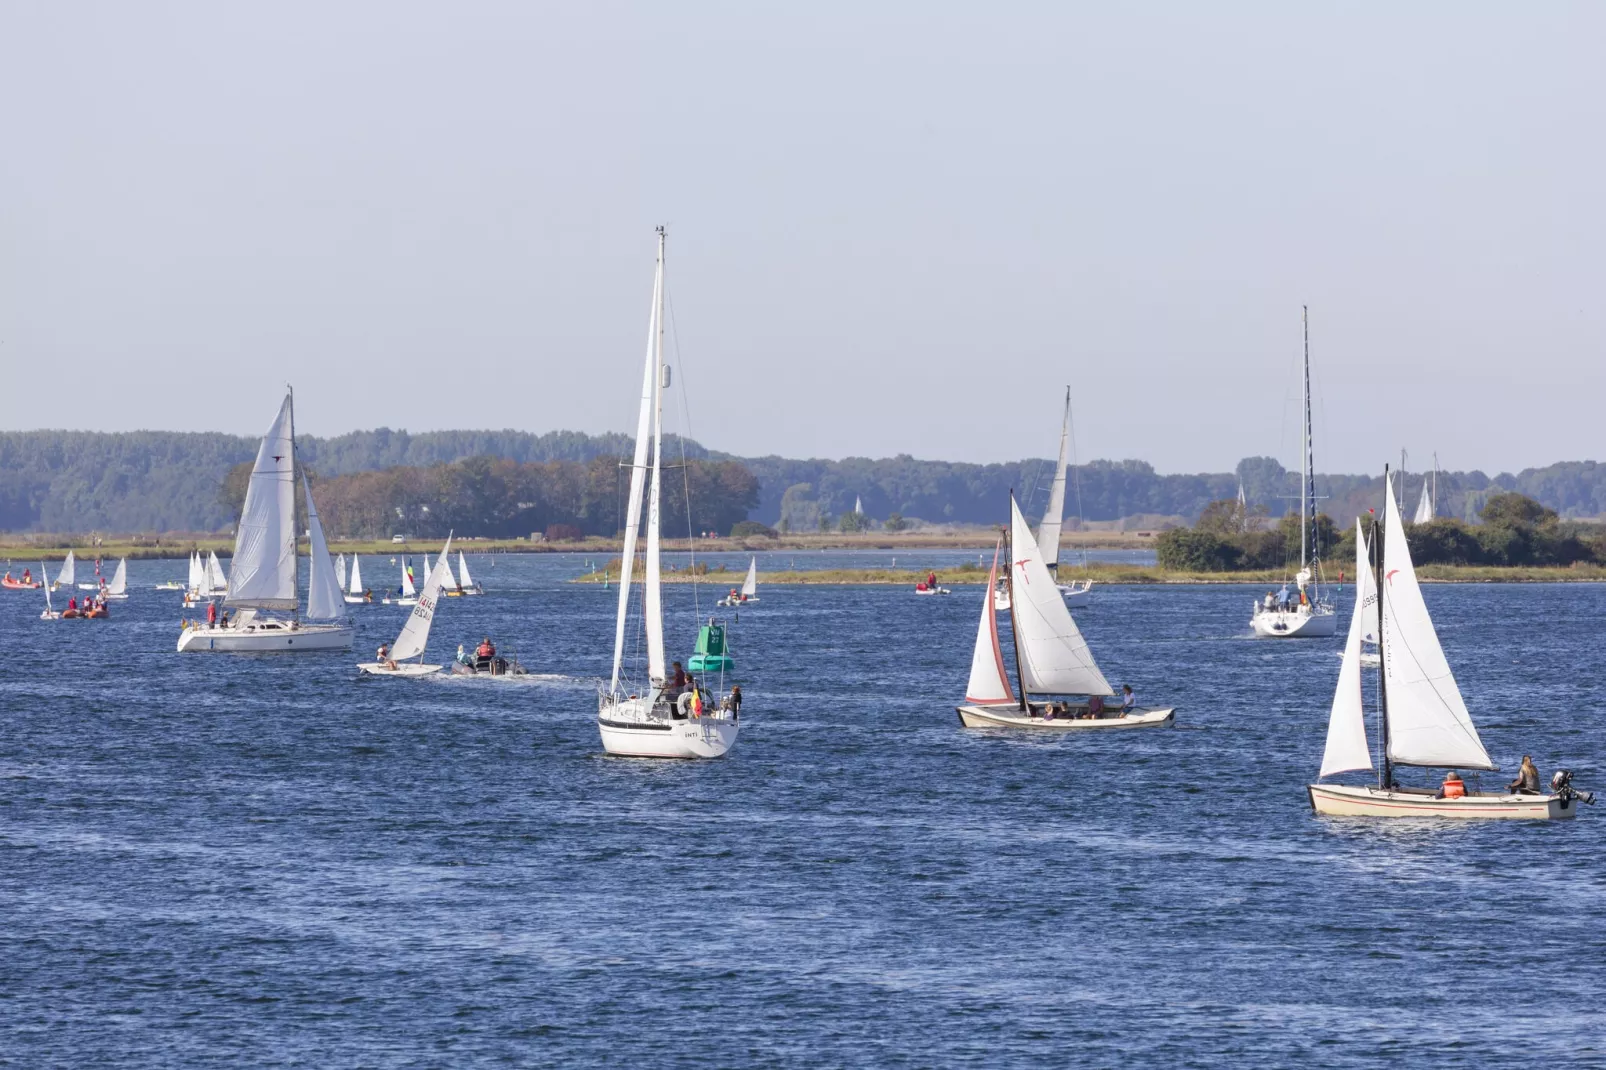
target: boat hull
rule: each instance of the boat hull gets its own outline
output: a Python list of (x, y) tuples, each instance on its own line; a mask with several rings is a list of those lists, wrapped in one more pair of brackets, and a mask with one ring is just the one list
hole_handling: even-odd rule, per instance
[(412, 662), (398, 663), (394, 669), (389, 667), (384, 663), (377, 662), (373, 663), (359, 663), (357, 667), (361, 674), (384, 677), (406, 677), (417, 678), (442, 672), (443, 666), (413, 663)]
[(739, 731), (739, 720), (723, 712), (681, 719), (664, 716), (654, 716), (648, 703), (639, 699), (599, 704), (598, 725), (604, 749), (610, 755), (647, 758), (706, 759), (723, 757), (734, 745)]
[(176, 648), (180, 652), (273, 653), (350, 649), (353, 639), (353, 628), (348, 625), (315, 625), (273, 620), (259, 620), (243, 627), (222, 627), (200, 624), (183, 628)]
[(1263, 638), (1326, 638), (1336, 636), (1337, 614), (1329, 610), (1325, 612), (1301, 613), (1297, 611), (1261, 610), (1252, 616), (1252, 626), (1255, 636)]
[[(987, 706), (972, 705), (955, 707), (962, 725), (968, 728), (1012, 728), (1053, 731), (1073, 731), (1103, 729), (1124, 729), (1166, 727), (1175, 724), (1175, 707), (1158, 709), (1138, 708), (1132, 713), (1114, 717), (1086, 718), (1066, 717), (1044, 718), (1039, 711), (1035, 716), (1022, 715), (1018, 703)], [(1034, 705), (1032, 710), (1040, 711), (1041, 707)]]
[(1536, 820), (1570, 819), (1576, 816), (1580, 800), (1548, 795), (1470, 794), (1460, 798), (1438, 799), (1429, 794), (1384, 790), (1377, 787), (1315, 784), (1308, 786), (1309, 800), (1316, 813), (1331, 816), (1433, 818), (1460, 820), (1480, 820), (1501, 819)]
[(1079, 583), (1057, 585), (1068, 608), (1086, 608), (1089, 604), (1092, 581), (1083, 581)]

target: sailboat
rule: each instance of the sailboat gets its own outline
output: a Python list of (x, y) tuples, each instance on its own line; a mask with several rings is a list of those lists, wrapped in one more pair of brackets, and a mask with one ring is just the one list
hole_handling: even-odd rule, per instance
[(192, 551), (188, 563), (188, 571), (184, 599), (186, 605), (205, 599), (207, 586), (205, 568), (204, 563), (198, 551)]
[(1370, 620), (1375, 620), (1382, 662), (1377, 682), (1379, 751), (1383, 767), (1377, 785), (1356, 786), (1318, 783), (1308, 786), (1308, 797), (1316, 813), (1339, 816), (1556, 819), (1576, 816), (1578, 802), (1592, 802), (1592, 795), (1572, 790), (1566, 770), (1555, 774), (1550, 794), (1512, 794), (1471, 791), (1445, 798), (1442, 789), (1401, 787), (1394, 774), (1401, 767), (1434, 767), (1455, 770), (1494, 770), (1451, 671), (1420, 591), (1391, 477), (1386, 474), (1385, 517), (1374, 563), (1363, 556), (1358, 543), (1357, 572), (1372, 571), (1379, 597), (1357, 597), (1344, 658), (1331, 709), (1319, 778), (1375, 768), (1364, 719), (1361, 650)]
[(1412, 522), (1416, 524), (1430, 523), (1436, 516), (1438, 461), (1435, 453), (1434, 460), (1434, 469), (1431, 480), (1425, 475), (1424, 477), (1422, 493)]
[(337, 584), (342, 590), (346, 589), (348, 580), (346, 560), (343, 553), (336, 556), (335, 567)]
[[(1174, 724), (1175, 708), (1135, 708), (1127, 712), (1103, 704), (1114, 692), (1096, 664), (1049, 571), (1015, 498), (1011, 493), (1011, 524), (1006, 556), (1010, 569), (1012, 635), (1019, 692), (1011, 691), (999, 640), (993, 595), (998, 579), (998, 548), (988, 580), (964, 704), (955, 708), (964, 727), (1004, 727), (1060, 730), (1155, 727)], [(1087, 695), (1086, 702), (1032, 701), (1036, 696)]]
[(1300, 570), (1295, 576), (1297, 599), (1277, 601), (1269, 594), (1264, 603), (1257, 600), (1253, 605), (1251, 623), (1254, 635), (1267, 638), (1324, 638), (1336, 635), (1337, 617), (1333, 603), (1323, 596), (1313, 566), (1319, 567), (1319, 558), (1314, 544), (1316, 503), (1313, 464), (1308, 316), (1308, 310), (1301, 313), (1304, 330), (1304, 397), (1301, 458), (1300, 513)]
[(1058, 456), (1047, 508), (1038, 529), (1037, 542), (1046, 566), (1055, 577), (1061, 594), (1071, 608), (1082, 608), (1088, 606), (1093, 582), (1089, 576), (1066, 583), (1058, 583), (1059, 547), (1063, 526), (1064, 504), (1071, 438), (1071, 394), (1069, 385), (1066, 389), (1065, 405)]
[(299, 572), (296, 531), (296, 495), (293, 393), (288, 393), (262, 442), (249, 479), (232, 558), (232, 583), (228, 584), (224, 606), (236, 611), (235, 617), (216, 623), (187, 623), (178, 640), (178, 651), (263, 652), (350, 649), (353, 627), (339, 619), (344, 612), (333, 566), (312, 496), (303, 477), (310, 542), (310, 567), (306, 620), (297, 616)]
[(414, 583), (412, 570), (404, 556), (401, 562), (401, 581), (399, 593), (386, 596), (383, 600), (384, 604), (389, 604), (409, 606), (417, 604), (417, 593)]
[(354, 553), (351, 561), (349, 585), (345, 587), (344, 601), (348, 604), (362, 604), (370, 601), (362, 583), (359, 559)]
[(757, 584), (756, 555), (750, 560), (750, 566), (739, 593), (728, 595), (716, 604), (723, 607), (741, 606), (755, 603), (759, 601), (756, 591)]
[(426, 575), (424, 587), (389, 653), (389, 662), (358, 663), (360, 673), (368, 675), (418, 677), (440, 672), (444, 666), (423, 664), (423, 659), (433, 619), (433, 613), (449, 570), (447, 560), (451, 539), (450, 534), (440, 557)]
[(206, 593), (208, 597), (225, 597), (228, 593), (228, 581), (225, 575), (219, 559), (215, 551), (209, 551), (206, 567)]
[(484, 595), (483, 588), (471, 578), (464, 554), (460, 550), (459, 557), (459, 567), (458, 571), (462, 595)]
[(444, 576), (443, 594), (452, 597), (458, 597), (463, 593), (449, 563), (449, 558), (443, 554), (441, 560), (446, 565)]
[(40, 616), (45, 620), (62, 620), (62, 612), (54, 610), (51, 597), (52, 585), (44, 562), (41, 560), (40, 577), (42, 582), (41, 586), (45, 597), (46, 605)]
[[(739, 727), (738, 701), (720, 700), (703, 686), (675, 691), (667, 678), (660, 568), (663, 392), (669, 384), (669, 370), (663, 360), (665, 231), (660, 226), (650, 319), (623, 545), (611, 680), (598, 695), (598, 726), (603, 745), (608, 754), (688, 759), (721, 757), (736, 743)], [(642, 529), (643, 493), (646, 497), (644, 576), (641, 583), (640, 624), (645, 643), (646, 677), (631, 683), (624, 660), (634, 587), (632, 581), (638, 533)], [(652, 457), (648, 466), (649, 434)]]
[(102, 596), (108, 599), (127, 599), (127, 567), (126, 558), (122, 558), (119, 563), (111, 580), (102, 591)]
[(73, 551), (69, 549), (63, 562), (62, 568), (53, 584), (53, 589), (59, 590), (64, 587), (70, 589), (75, 586), (75, 556)]

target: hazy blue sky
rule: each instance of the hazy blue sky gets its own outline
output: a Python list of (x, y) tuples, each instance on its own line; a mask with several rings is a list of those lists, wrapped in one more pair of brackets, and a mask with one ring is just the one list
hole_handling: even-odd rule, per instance
[(1606, 228), (1606, 4), (1571, 4), (1072, 4), (137, 3), (0, 3), (0, 427), (220, 429), (260, 434), (292, 380), (301, 430), (322, 435), (371, 426), (628, 429), (646, 326), (654, 224), (670, 224), (670, 285), (696, 437), (739, 454), (918, 456), (984, 461), (1050, 453), (1064, 384), (1076, 391), (1083, 456), (1140, 457), (1164, 471), (1220, 470), (1255, 452), (1295, 462), (1293, 388), (1301, 302), (1311, 304), (1321, 469), (1371, 471), (1409, 447), (1416, 468), (1436, 449), (1446, 467), (1492, 470), (1601, 456)]

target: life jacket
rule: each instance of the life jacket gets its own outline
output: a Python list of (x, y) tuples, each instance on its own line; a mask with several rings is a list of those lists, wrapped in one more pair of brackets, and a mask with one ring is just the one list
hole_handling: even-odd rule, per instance
[(1466, 796), (1466, 790), (1465, 783), (1459, 779), (1451, 779), (1444, 782), (1442, 790), (1445, 798), (1461, 798)]

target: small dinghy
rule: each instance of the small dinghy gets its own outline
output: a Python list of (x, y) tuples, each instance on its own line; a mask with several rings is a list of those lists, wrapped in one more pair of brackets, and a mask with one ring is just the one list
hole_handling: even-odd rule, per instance
[(109, 599), (124, 600), (128, 598), (127, 589), (127, 567), (126, 558), (121, 559), (110, 583), (102, 590), (102, 597)]
[(367, 593), (363, 587), (358, 556), (354, 554), (351, 561), (349, 585), (344, 587), (343, 601), (347, 604), (363, 604), (372, 602), (371, 595)]
[(465, 556), (460, 550), (459, 557), (459, 570), (460, 590), (462, 595), (469, 595), (476, 596), (485, 594), (483, 589), (470, 575)]
[[(1375, 563), (1364, 540), (1357, 542), (1357, 576), (1373, 576), (1370, 588), (1359, 582), (1343, 663), (1331, 707), (1319, 782), (1306, 788), (1315, 813), (1349, 817), (1428, 817), (1462, 819), (1560, 819), (1576, 817), (1579, 803), (1593, 803), (1593, 794), (1572, 789), (1570, 772), (1558, 770), (1547, 795), (1537, 792), (1537, 778), (1527, 793), (1501, 793), (1472, 790), (1460, 779), (1459, 770), (1494, 771), (1440, 644), (1414, 570), (1391, 475), (1385, 474), (1385, 517), (1380, 540), (1374, 533)], [(1377, 681), (1379, 749), (1383, 766), (1376, 785), (1321, 784), (1322, 779), (1344, 773), (1374, 770), (1372, 748), (1366, 731), (1362, 685), (1362, 648), (1368, 638), (1378, 639), (1381, 666)], [(1440, 788), (1401, 786), (1394, 773), (1401, 767), (1443, 768), (1450, 771)]]
[[(1104, 703), (1115, 694), (1096, 664), (1042, 558), (1041, 552), (1012, 495), (1009, 558), (1012, 596), (1011, 620), (1019, 696), (1011, 689), (998, 632), (994, 595), (998, 580), (999, 545), (989, 575), (976, 637), (965, 703), (956, 708), (961, 724), (968, 728), (1012, 728), (1059, 731), (1160, 727), (1174, 724), (1175, 707), (1122, 709)], [(1085, 701), (1033, 701), (1033, 696), (1086, 695)]]
[(417, 604), (417, 591), (414, 584), (412, 568), (403, 556), (401, 567), (401, 583), (398, 593), (386, 596), (383, 600), (384, 604), (391, 605), (413, 606)]
[(722, 607), (738, 607), (756, 603), (760, 601), (756, 593), (757, 580), (756, 563), (756, 555), (750, 560), (750, 566), (743, 584), (739, 592), (733, 591), (716, 604)]
[(368, 663), (359, 663), (357, 667), (361, 673), (374, 676), (410, 677), (426, 676), (441, 672), (443, 665), (423, 665), (423, 657), (432, 625), (433, 612), (441, 592), (451, 539), (450, 534), (441, 556), (425, 579), (424, 591), (416, 598), (412, 611), (393, 645), (389, 649), (387, 659)]
[(35, 589), (41, 587), (43, 583), (33, 580), (31, 570), (25, 570), (24, 574), (20, 579), (12, 577), (8, 570), (0, 581), (0, 587), (7, 589)]
[(514, 658), (498, 654), (482, 655), (477, 653), (472, 656), (464, 656), (453, 662), (450, 672), (454, 675), (466, 676), (513, 677), (520, 677), (528, 675), (527, 670)]
[(59, 573), (52, 585), (52, 589), (59, 590), (65, 588), (72, 589), (75, 585), (75, 556), (73, 550), (68, 550)]
[(53, 609), (51, 594), (51, 585), (45, 565), (41, 561), (40, 575), (42, 581), (41, 585), (45, 598), (45, 608), (39, 616), (44, 620), (62, 620), (62, 613)]

